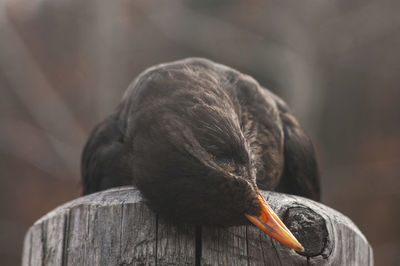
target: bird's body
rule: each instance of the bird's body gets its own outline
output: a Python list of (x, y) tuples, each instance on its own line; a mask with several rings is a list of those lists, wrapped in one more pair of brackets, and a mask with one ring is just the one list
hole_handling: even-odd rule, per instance
[(256, 197), (258, 189), (273, 190), (319, 199), (319, 188), (318, 171), (312, 144), (282, 100), (269, 91), (263, 88), (252, 78), (228, 67), (203, 59), (192, 58), (150, 68), (139, 76), (128, 89), (116, 111), (94, 129), (86, 145), (82, 159), (82, 171), (84, 194), (122, 185), (134, 185), (139, 188), (151, 207), (160, 214), (173, 220), (201, 224), (230, 225), (241, 224), (246, 221), (244, 214), (255, 215), (260, 214), (260, 204)]

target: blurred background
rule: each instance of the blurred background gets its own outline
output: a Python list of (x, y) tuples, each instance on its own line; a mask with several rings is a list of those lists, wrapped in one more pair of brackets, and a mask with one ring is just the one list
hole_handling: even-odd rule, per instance
[(400, 0), (368, 0), (292, 1), (288, 0), (250, 1), (150, 1), (0, 0), (0, 265), (19, 265), (24, 234), (33, 222), (58, 205), (80, 196), (79, 173), (80, 154), (90, 130), (115, 108), (128, 84), (144, 69), (155, 64), (193, 56), (205, 57), (230, 66), (250, 75), (287, 101), (314, 141), (321, 167), (323, 191), (323, 203), (347, 215), (358, 225), (373, 246), (376, 265), (396, 265), (400, 260), (400, 82)]

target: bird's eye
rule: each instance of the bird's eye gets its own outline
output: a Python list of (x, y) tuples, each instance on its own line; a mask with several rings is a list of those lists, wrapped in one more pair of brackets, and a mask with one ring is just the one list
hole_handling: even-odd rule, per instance
[(223, 170), (227, 171), (225, 172), (233, 173), (234, 171), (234, 169), (230, 167), (226, 167), (228, 168), (223, 168)]
[(212, 159), (219, 162), (217, 162), (224, 171), (230, 173), (234, 173), (235, 171), (235, 169), (231, 166), (232, 162), (231, 159), (224, 158), (224, 156), (219, 156), (219, 154), (217, 158), (214, 154), (209, 153), (210, 160), (211, 159)]

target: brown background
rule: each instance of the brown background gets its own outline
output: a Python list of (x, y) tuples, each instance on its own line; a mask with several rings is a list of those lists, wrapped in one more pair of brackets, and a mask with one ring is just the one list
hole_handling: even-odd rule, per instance
[(400, 119), (400, 2), (395, 0), (265, 1), (149, 1), (3, 0), (0, 5), (0, 265), (16, 265), (20, 263), (21, 245), (25, 231), (37, 219), (55, 207), (80, 195), (79, 180), (79, 162), (81, 150), (91, 128), (113, 110), (131, 80), (147, 67), (159, 63), (192, 56), (202, 56), (238, 69), (253, 76), (262, 84), (283, 97), (289, 104), (314, 140), (321, 166), (323, 189), (323, 202), (349, 216), (362, 230), (374, 248), (376, 265), (394, 265), (400, 261)]

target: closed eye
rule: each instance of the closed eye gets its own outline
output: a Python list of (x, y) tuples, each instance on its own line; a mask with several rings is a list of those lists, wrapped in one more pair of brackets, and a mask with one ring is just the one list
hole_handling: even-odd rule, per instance
[(229, 173), (233, 173), (234, 171), (234, 169), (229, 167), (230, 168), (223, 168), (223, 170)]
[(235, 172), (235, 168), (234, 166), (235, 164), (233, 158), (229, 158), (224, 156), (222, 157), (218, 155), (218, 156), (215, 155), (210, 153), (209, 155), (211, 159), (212, 159), (226, 172), (230, 173), (234, 173)]

